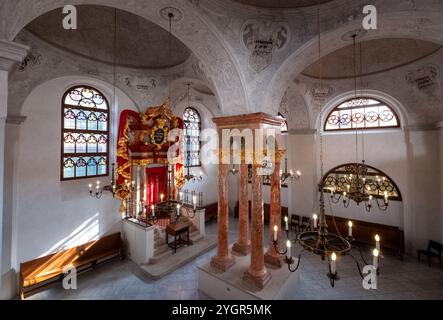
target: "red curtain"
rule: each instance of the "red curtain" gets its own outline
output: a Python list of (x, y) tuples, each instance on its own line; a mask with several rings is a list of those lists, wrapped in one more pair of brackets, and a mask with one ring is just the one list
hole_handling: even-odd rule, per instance
[(160, 201), (160, 194), (164, 194), (164, 200), (166, 200), (167, 194), (167, 172), (168, 168), (166, 167), (147, 168), (147, 178), (148, 182), (147, 191), (147, 202), (148, 208), (152, 204), (154, 204)]

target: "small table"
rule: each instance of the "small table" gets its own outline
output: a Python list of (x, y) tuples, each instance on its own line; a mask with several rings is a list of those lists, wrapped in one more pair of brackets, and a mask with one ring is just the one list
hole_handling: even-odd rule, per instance
[[(169, 224), (166, 229), (166, 243), (168, 247), (174, 250), (174, 254), (178, 250), (176, 249), (184, 245), (190, 246), (189, 229), (189, 224), (181, 222), (175, 222), (170, 224)], [(169, 235), (173, 236), (174, 238), (174, 242), (173, 240), (170, 244), (169, 241)], [(183, 234), (186, 233), (187, 235), (186, 240), (182, 239), (182, 234)]]

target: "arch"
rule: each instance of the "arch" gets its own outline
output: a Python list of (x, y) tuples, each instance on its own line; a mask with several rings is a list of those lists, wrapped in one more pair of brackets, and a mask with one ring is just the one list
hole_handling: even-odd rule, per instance
[[(374, 167), (364, 164), (367, 169), (366, 175), (365, 186), (370, 186), (371, 190), (376, 190), (387, 191), (389, 195), (389, 199), (396, 201), (403, 201), (401, 192), (394, 180), (382, 171)], [(322, 178), (321, 185), (324, 185), (323, 192), (332, 192), (340, 194), (341, 192), (346, 191), (345, 185), (346, 183), (346, 175), (355, 174), (356, 163), (345, 163), (337, 166), (328, 171)], [(385, 195), (373, 192), (372, 192), (368, 194), (376, 198), (382, 199)], [(362, 168), (362, 164), (358, 164), (358, 168)], [(374, 187), (377, 185), (377, 189)]]
[[(405, 38), (423, 40), (443, 45), (442, 30), (438, 29), (440, 19), (437, 13), (442, 8), (438, 9), (437, 3), (434, 8), (432, 5), (423, 10), (417, 10), (388, 12), (395, 9), (390, 8), (385, 11), (381, 10), (382, 4), (380, 5), (378, 16), (378, 24), (384, 26), (374, 31), (369, 31), (363, 36), (362, 41), (386, 38)], [(270, 81), (269, 89), (264, 100), (265, 105), (270, 107), (273, 111), (277, 112), (287, 87), (304, 70), (319, 59), (318, 52), (318, 35), (312, 34), (310, 40), (305, 42), (299, 47), (282, 63)], [(361, 29), (361, 20), (358, 18), (349, 23), (321, 34), (322, 42), (328, 45), (322, 45), (322, 58), (333, 52), (351, 44), (344, 36)], [(327, 20), (328, 17), (323, 19), (326, 23), (330, 24), (333, 19)], [(418, 32), (417, 25), (422, 30), (426, 30), (426, 32)], [(323, 27), (324, 30), (329, 27)]]
[[(402, 128), (407, 127), (408, 119), (406, 110), (400, 102), (394, 97), (386, 93), (376, 90), (369, 89), (365, 89), (360, 91), (361, 95), (369, 98), (373, 98), (380, 101), (384, 103), (393, 109), (398, 118)], [(355, 97), (355, 91), (348, 91), (335, 96), (331, 99), (324, 105), (323, 109), (323, 113), (318, 115), (315, 120), (314, 127), (317, 128), (321, 127), (324, 131), (324, 123), (328, 115), (339, 105)]]
[[(202, 18), (193, 5), (187, 1), (171, 0), (173, 1), (163, 0), (146, 2), (141, 0), (129, 2), (118, 1), (111, 5), (108, 0), (76, 0), (72, 5), (99, 5), (117, 8), (140, 16), (158, 25), (164, 29), (168, 29), (168, 21), (161, 15), (161, 10), (168, 7), (173, 7), (181, 12), (182, 19), (176, 23), (172, 33), (181, 41), (200, 59), (206, 68), (207, 75), (212, 79), (215, 89), (217, 98), (224, 114), (231, 115), (245, 113), (248, 109), (248, 102), (241, 74), (236, 63), (221, 36), (214, 31), (215, 29), (207, 20)], [(6, 23), (7, 27), (5, 34), (7, 39), (13, 40), (20, 30), (37, 17), (57, 8), (61, 8), (65, 5), (65, 1), (59, 0), (42, 0), (37, 2), (30, 0), (21, 0), (22, 4), (15, 6), (17, 12), (7, 16), (10, 20)]]

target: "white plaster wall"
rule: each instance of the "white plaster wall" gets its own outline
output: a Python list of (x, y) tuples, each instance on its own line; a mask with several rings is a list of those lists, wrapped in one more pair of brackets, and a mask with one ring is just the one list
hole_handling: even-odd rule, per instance
[[(113, 200), (111, 194), (105, 194), (101, 200), (91, 198), (88, 192), (88, 183), (94, 183), (97, 179), (89, 179), (73, 181), (60, 181), (60, 137), (61, 131), (60, 106), (62, 94), (71, 86), (82, 83), (91, 85), (102, 91), (111, 103), (112, 99), (112, 87), (101, 81), (76, 77), (66, 77), (52, 80), (36, 88), (27, 99), (23, 108), (23, 114), (28, 119), (20, 126), (20, 134), (15, 161), (14, 198), (14, 213), (17, 222), (16, 247), (16, 267), (21, 262), (35, 258), (66, 247), (75, 246), (103, 235), (121, 230), (121, 220), (118, 212), (119, 204), (118, 200)], [(119, 111), (126, 108), (133, 109), (135, 104), (121, 92), (117, 90), (117, 97), (120, 108), (112, 110), (111, 155), (115, 152), (115, 135)], [(111, 178), (101, 178), (103, 184), (108, 182)]]
[(443, 242), (443, 146), (443, 128), (441, 124), (440, 127), (439, 133), (440, 135), (439, 140), (440, 160), (440, 211), (441, 227), (440, 240), (442, 244)]

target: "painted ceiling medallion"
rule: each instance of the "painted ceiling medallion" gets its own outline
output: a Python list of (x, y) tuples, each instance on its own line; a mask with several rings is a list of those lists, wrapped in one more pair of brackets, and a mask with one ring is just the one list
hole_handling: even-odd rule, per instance
[(164, 19), (169, 21), (170, 17), (169, 16), (170, 13), (172, 13), (172, 22), (177, 22), (182, 20), (183, 18), (183, 14), (181, 10), (175, 7), (165, 7), (160, 10), (160, 16)]

